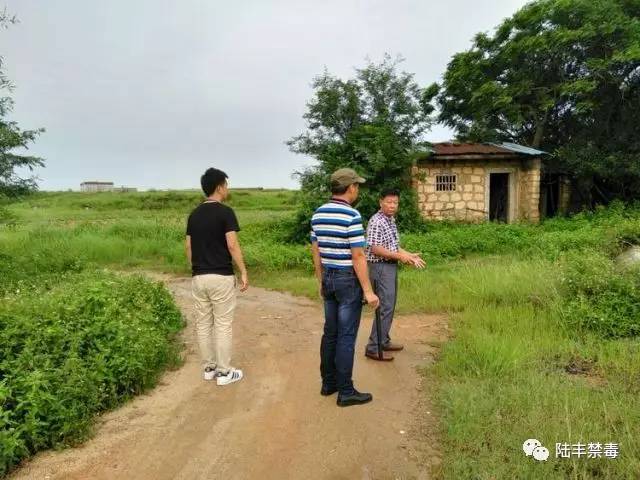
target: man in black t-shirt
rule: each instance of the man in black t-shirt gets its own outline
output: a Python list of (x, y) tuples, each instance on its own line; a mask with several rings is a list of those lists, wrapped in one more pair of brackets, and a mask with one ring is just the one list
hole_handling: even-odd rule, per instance
[(231, 367), (232, 333), (232, 324), (236, 301), (236, 281), (232, 261), (236, 264), (240, 275), (240, 291), (245, 291), (248, 287), (248, 277), (237, 235), (240, 228), (234, 211), (223, 203), (228, 197), (227, 174), (215, 168), (209, 168), (201, 178), (201, 186), (207, 198), (189, 214), (186, 233), (186, 252), (192, 268), (192, 290), (197, 314), (196, 327), (199, 347), (202, 358), (205, 380), (216, 380), (218, 385), (225, 385), (241, 380), (243, 376), (243, 371)]

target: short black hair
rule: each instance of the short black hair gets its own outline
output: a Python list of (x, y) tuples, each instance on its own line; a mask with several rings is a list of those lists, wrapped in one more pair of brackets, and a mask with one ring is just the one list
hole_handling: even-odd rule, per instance
[(210, 196), (218, 187), (226, 182), (228, 175), (224, 172), (218, 169), (214, 168), (209, 168), (204, 173), (201, 178), (201, 186), (206, 196)]
[(381, 191), (380, 194), (379, 199), (383, 199), (389, 196), (394, 196), (399, 198), (400, 197), (400, 193), (398, 189), (394, 188), (386, 188)]
[(331, 188), (331, 193), (334, 195), (341, 195), (345, 193), (349, 187), (350, 185), (345, 186), (339, 185), (341, 186), (336, 186), (332, 185)]

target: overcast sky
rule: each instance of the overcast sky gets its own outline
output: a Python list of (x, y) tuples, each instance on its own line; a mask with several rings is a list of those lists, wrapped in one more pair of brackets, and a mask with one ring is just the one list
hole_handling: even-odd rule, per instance
[[(347, 78), (368, 58), (379, 62), (386, 52), (405, 57), (403, 69), (414, 74), (420, 86), (439, 81), (452, 54), (468, 48), (475, 33), (490, 30), (527, 2), (520, 0), (450, 0), (443, 2), (418, 0), (256, 1), (225, 2), (214, 0), (56, 0), (4, 0), (8, 12), (18, 16), (20, 23), (0, 32), (0, 53), (4, 58), (7, 73), (16, 86), (13, 96), (17, 104), (11, 117), (23, 128), (46, 127), (46, 131), (30, 151), (46, 159), (46, 168), (37, 170), (42, 190), (77, 189), (83, 180), (101, 180), (141, 188), (197, 188), (200, 174), (211, 165), (229, 173), (231, 186), (297, 187), (290, 174), (313, 160), (290, 152), (283, 142), (305, 129), (302, 117), (311, 94), (310, 81), (326, 67), (332, 73)], [(450, 139), (453, 132), (436, 125), (426, 137), (433, 142)]]

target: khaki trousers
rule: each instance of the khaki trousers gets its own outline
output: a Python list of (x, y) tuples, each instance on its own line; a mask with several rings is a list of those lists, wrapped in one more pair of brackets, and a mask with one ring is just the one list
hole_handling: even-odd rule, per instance
[(199, 348), (202, 360), (203, 368), (215, 368), (224, 373), (228, 372), (231, 367), (232, 335), (232, 325), (236, 301), (235, 276), (231, 275), (204, 274), (192, 277), (192, 294), (195, 301), (196, 317), (196, 330)]

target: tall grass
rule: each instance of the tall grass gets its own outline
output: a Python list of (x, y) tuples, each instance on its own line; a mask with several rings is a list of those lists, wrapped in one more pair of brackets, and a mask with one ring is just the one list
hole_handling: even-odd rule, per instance
[[(398, 313), (448, 312), (454, 336), (444, 345), (437, 365), (423, 373), (432, 379), (441, 416), (444, 461), (442, 472), (446, 478), (640, 478), (640, 343), (637, 330), (640, 284), (637, 270), (620, 270), (612, 258), (627, 245), (640, 243), (640, 208), (615, 203), (609, 208), (530, 225), (429, 223), (421, 232), (403, 233), (402, 242), (407, 249), (422, 252), (428, 266), (422, 271), (401, 268)], [(58, 278), (52, 271), (71, 276), (94, 265), (188, 273), (183, 247), (185, 217), (201, 198), (197, 191), (124, 194), (41, 194), (5, 208), (8, 220), (0, 230), (0, 259), (13, 266), (1, 270), (5, 294), (28, 288), (33, 277), (47, 289), (54, 288)], [(318, 298), (308, 246), (286, 244), (286, 229), (295, 209), (295, 193), (285, 191), (233, 191), (232, 200), (242, 227), (240, 235), (252, 283)], [(555, 459), (555, 442), (619, 442), (619, 459)], [(551, 450), (551, 459), (540, 463), (525, 456), (520, 447), (527, 438), (537, 438)]]
[(402, 237), (405, 247), (410, 250), (421, 252), (425, 258), (434, 261), (462, 258), (475, 254), (486, 255), (494, 254), (498, 255), (511, 254), (528, 257), (539, 257), (555, 260), (564, 252), (597, 249), (607, 253), (616, 254), (631, 243), (640, 243), (640, 206), (626, 206), (620, 203), (614, 203), (608, 209), (600, 208), (593, 212), (583, 212), (570, 218), (553, 218), (536, 225), (523, 223), (506, 225), (495, 223), (465, 224), (441, 222), (429, 223), (424, 228), (424, 232), (407, 234)]
[[(163, 269), (178, 273), (188, 273), (188, 267), (184, 251), (186, 216), (202, 199), (201, 193), (188, 192), (127, 193), (110, 193), (87, 194), (81, 193), (39, 194), (21, 203), (11, 205), (11, 212), (17, 219), (0, 231), (0, 250), (14, 256), (24, 251), (25, 245), (33, 246), (39, 254), (50, 256), (71, 253), (81, 261), (121, 268)], [(229, 204), (236, 209), (241, 227), (240, 240), (243, 245), (248, 266), (256, 269), (272, 271), (293, 268), (310, 269), (311, 263), (305, 246), (291, 246), (284, 243), (284, 227), (281, 222), (288, 217), (294, 192), (286, 191), (242, 191), (232, 191)]]
[[(447, 478), (637, 478), (640, 471), (640, 402), (638, 398), (640, 374), (640, 342), (636, 336), (626, 340), (609, 340), (596, 332), (567, 321), (564, 310), (569, 299), (563, 287), (565, 259), (558, 261), (504, 257), (460, 262), (448, 271), (443, 267), (432, 269), (424, 283), (438, 284), (434, 294), (423, 298), (421, 307), (427, 311), (448, 310), (455, 335), (443, 347), (439, 361), (433, 369), (424, 374), (437, 380), (439, 405), (442, 413), (444, 462), (443, 474)], [(555, 443), (613, 442), (620, 445), (620, 459), (555, 458)], [(552, 452), (548, 462), (537, 462), (522, 453), (522, 443), (529, 438), (537, 438)], [(416, 284), (409, 279), (421, 276), (418, 272), (406, 272), (401, 283), (409, 289)], [(404, 292), (416, 298), (417, 292)]]

